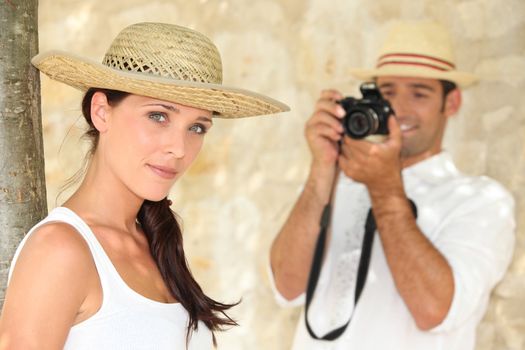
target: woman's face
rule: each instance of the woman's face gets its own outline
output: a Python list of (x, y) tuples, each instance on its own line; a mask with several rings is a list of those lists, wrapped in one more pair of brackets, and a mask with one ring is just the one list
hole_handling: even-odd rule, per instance
[(157, 202), (167, 196), (171, 187), (190, 165), (196, 157), (202, 146), (205, 134), (212, 126), (212, 112), (139, 95), (130, 95), (114, 106), (109, 106), (104, 95), (99, 92), (94, 95), (92, 101), (92, 119), (100, 134), (97, 151), (111, 176), (123, 183), (127, 188), (141, 198)]

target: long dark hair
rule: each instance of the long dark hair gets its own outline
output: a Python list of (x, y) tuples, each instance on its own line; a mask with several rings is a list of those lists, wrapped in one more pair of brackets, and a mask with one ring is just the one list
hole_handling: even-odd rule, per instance
[[(189, 315), (189, 322), (187, 332), (187, 344), (191, 336), (192, 331), (198, 329), (198, 321), (202, 321), (212, 332), (221, 330), (226, 326), (233, 326), (238, 324), (224, 312), (239, 303), (225, 304), (216, 301), (206, 296), (191, 274), (184, 254), (182, 232), (175, 213), (170, 208), (170, 203), (166, 197), (162, 200), (157, 202), (145, 200), (138, 213), (137, 220), (148, 240), (150, 251), (159, 269), (161, 275), (172, 296), (178, 300), (187, 311)], [(117, 106), (129, 93), (119, 91), (95, 88), (91, 88), (86, 92), (82, 101), (82, 113), (88, 124), (89, 128), (84, 135), (92, 142), (88, 155), (92, 155), (95, 151), (98, 144), (99, 134), (91, 119), (91, 101), (94, 94), (99, 91), (105, 94), (110, 106)], [(216, 339), (214, 334), (213, 342), (216, 346)]]

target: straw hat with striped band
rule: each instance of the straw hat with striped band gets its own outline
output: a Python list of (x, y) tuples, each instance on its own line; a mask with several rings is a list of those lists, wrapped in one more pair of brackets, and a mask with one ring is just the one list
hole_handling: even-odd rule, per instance
[(430, 78), (451, 81), (464, 88), (477, 82), (477, 77), (469, 73), (457, 71), (451, 39), (446, 29), (437, 23), (428, 21), (420, 21), (418, 22), (399, 22), (392, 27), (387, 36), (379, 55), (374, 69), (351, 69), (349, 73), (360, 79), (368, 80), (381, 76), (397, 76)]
[(223, 118), (236, 118), (277, 113), (290, 110), (285, 104), (263, 95), (246, 90), (222, 86), (222, 68), (220, 55), (216, 47), (207, 37), (196, 31), (176, 25), (160, 23), (138, 23), (123, 29), (114, 40), (105, 55), (102, 64), (64, 52), (55, 51), (39, 54), (32, 59), (32, 63), (41, 71), (53, 79), (82, 90), (97, 88), (117, 90), (160, 99), (202, 109), (213, 111), (215, 116)]

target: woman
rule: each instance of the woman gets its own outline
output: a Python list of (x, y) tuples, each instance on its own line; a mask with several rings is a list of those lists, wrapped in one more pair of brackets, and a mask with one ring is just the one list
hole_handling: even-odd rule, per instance
[(156, 23), (139, 23), (124, 29), (114, 40), (101, 64), (60, 52), (52, 52), (36, 56), (32, 63), (51, 78), (86, 91), (81, 108), (89, 127), (86, 134), (92, 142), (89, 166), (80, 187), (65, 203), (32, 229), (19, 246), (11, 265), (10, 278), (0, 322), (0, 349), (179, 349), (183, 348), (206, 349), (215, 344), (214, 331), (236, 323), (224, 312), (233, 305), (219, 303), (206, 296), (191, 275), (184, 256), (181, 232), (167, 198), (170, 189), (197, 156), (205, 134), (212, 125), (212, 116), (231, 118), (274, 113), (287, 110), (286, 106), (272, 99), (250, 92), (221, 86), (222, 71), (219, 53), (211, 41), (201, 34), (179, 26)]

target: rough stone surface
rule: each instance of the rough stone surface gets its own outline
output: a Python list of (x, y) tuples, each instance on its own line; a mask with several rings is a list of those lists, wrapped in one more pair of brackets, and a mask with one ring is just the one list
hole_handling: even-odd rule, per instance
[[(187, 26), (205, 33), (217, 44), (223, 59), (225, 84), (248, 88), (283, 100), (291, 106), (291, 112), (278, 116), (233, 121), (217, 120), (199, 157), (189, 172), (174, 188), (171, 195), (175, 208), (184, 220), (186, 247), (194, 274), (211, 297), (226, 301), (243, 301), (232, 313), (241, 326), (218, 335), (219, 349), (289, 349), (299, 310), (279, 309), (271, 295), (266, 270), (269, 246), (292, 206), (307, 173), (309, 154), (303, 135), (303, 126), (321, 89), (334, 87), (348, 94), (356, 94), (358, 83), (349, 77), (347, 69), (354, 66), (370, 66), (384, 29), (397, 19), (431, 18), (443, 22), (453, 33), (460, 68), (478, 73), (484, 80), (465, 93), (463, 109), (450, 124), (445, 144), (463, 171), (470, 174), (486, 174), (502, 182), (515, 196), (518, 225), (515, 258), (505, 278), (495, 290), (487, 313), (479, 328), (477, 350), (525, 348), (525, 102), (525, 3), (521, 0), (423, 0), (377, 1), (269, 0), (265, 1), (215, 0), (184, 1), (180, 0), (122, 0), (106, 1), (40, 0), (40, 50), (62, 49), (99, 60), (117, 32), (126, 25), (141, 21), (163, 21)], [(44, 78), (42, 82), (43, 118), (49, 208), (54, 207), (65, 199), (74, 186), (57, 198), (60, 186), (81, 167), (86, 145), (80, 138), (83, 128), (79, 105), (80, 95), (77, 91)]]

